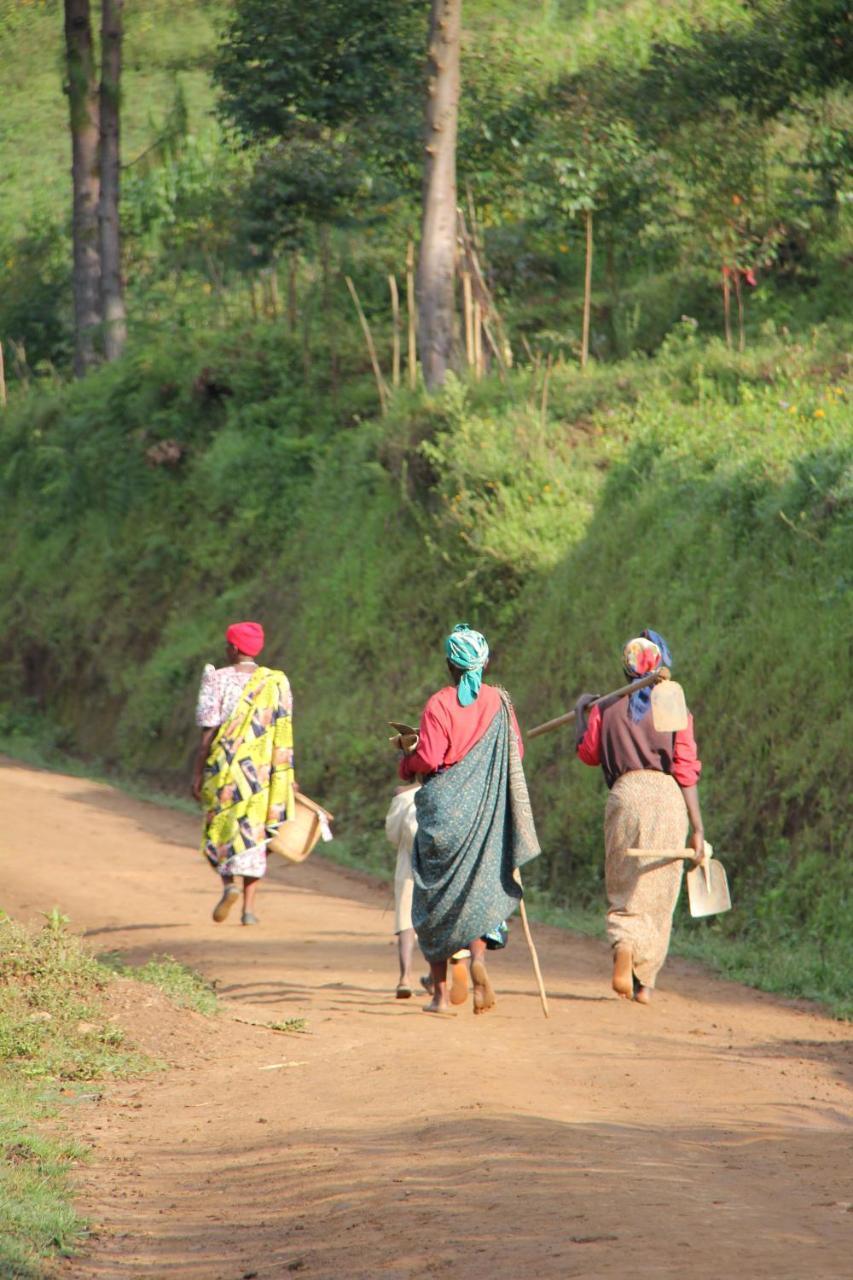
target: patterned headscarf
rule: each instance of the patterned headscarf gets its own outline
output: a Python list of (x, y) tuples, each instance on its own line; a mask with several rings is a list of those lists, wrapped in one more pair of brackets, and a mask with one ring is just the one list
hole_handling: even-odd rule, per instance
[(455, 667), (462, 669), (464, 673), (457, 687), (457, 695), (460, 705), (467, 706), (476, 701), (481, 686), (483, 670), (489, 658), (489, 647), (483, 635), (469, 627), (467, 623), (458, 623), (445, 641), (445, 652), (448, 659)]
[[(672, 667), (672, 657), (666, 641), (660, 634), (647, 628), (641, 636), (628, 641), (623, 650), (623, 665), (625, 673), (632, 680), (639, 679), (660, 669), (661, 666)], [(640, 722), (647, 713), (651, 704), (652, 686), (648, 686), (629, 695), (629, 717), (634, 722)]]

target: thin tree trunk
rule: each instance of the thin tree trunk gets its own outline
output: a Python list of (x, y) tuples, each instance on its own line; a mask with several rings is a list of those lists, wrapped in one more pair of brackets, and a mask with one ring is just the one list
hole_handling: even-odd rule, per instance
[(6, 408), (7, 402), (7, 393), (5, 377), (5, 369), (2, 343), (0, 343), (0, 407)]
[(419, 341), (422, 367), (427, 388), (432, 390), (442, 386), (451, 361), (453, 338), (455, 253), (456, 249), (456, 146), (460, 89), (460, 48), (461, 0), (432, 0), (428, 57), (430, 68), (426, 107), (425, 152), (422, 231), (419, 266)]
[(585, 217), (586, 227), (586, 242), (584, 288), (582, 333), (580, 365), (582, 369), (587, 366), (589, 355), (589, 346), (591, 299), (592, 266), (593, 258), (593, 211), (587, 208)]
[(95, 337), (101, 321), (99, 232), (98, 219), (100, 186), (98, 160), (99, 142), (99, 106), (89, 0), (64, 0), (67, 85), (72, 152), (73, 213), (72, 218), (73, 253), (73, 295), (75, 328), (74, 371), (77, 377), (83, 376), (96, 362)]
[(414, 242), (410, 239), (407, 244), (406, 265), (407, 310), (408, 339), (407, 348), (407, 360), (408, 380), (410, 389), (415, 390), (417, 383), (416, 309), (415, 302), (414, 259)]
[(110, 362), (121, 355), (127, 338), (126, 317), (121, 272), (119, 201), (121, 76), (122, 54), (122, 12), (125, 0), (102, 0), (100, 115), (100, 191), (99, 214), (101, 272), (101, 300), (104, 329), (104, 354)]
[(474, 341), (473, 318), (473, 300), (470, 271), (464, 270), (462, 274), (464, 319), (465, 323), (465, 335), (466, 357), (469, 368), (474, 365)]

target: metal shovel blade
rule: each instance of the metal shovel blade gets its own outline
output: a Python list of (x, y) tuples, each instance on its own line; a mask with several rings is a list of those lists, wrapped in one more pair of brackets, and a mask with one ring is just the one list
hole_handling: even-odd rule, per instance
[(716, 858), (707, 858), (705, 864), (694, 867), (687, 875), (687, 881), (690, 912), (692, 917), (701, 917), (725, 912), (731, 908), (731, 900), (725, 868)]
[(658, 732), (675, 732), (686, 728), (688, 723), (688, 712), (682, 687), (678, 683), (671, 680), (662, 680), (652, 688), (651, 705), (654, 727)]

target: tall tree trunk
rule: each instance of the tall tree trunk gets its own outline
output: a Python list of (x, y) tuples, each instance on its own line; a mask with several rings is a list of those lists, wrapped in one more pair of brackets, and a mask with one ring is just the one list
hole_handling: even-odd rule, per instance
[(72, 222), (73, 244), (73, 288), (75, 331), (74, 371), (77, 376), (83, 376), (96, 360), (95, 337), (101, 320), (100, 301), (100, 265), (98, 223), (99, 192), (98, 151), (99, 133), (97, 80), (95, 70), (89, 0), (64, 0), (65, 34), (72, 158), (73, 212)]
[(456, 247), (456, 146), (460, 89), (460, 48), (461, 0), (432, 0), (428, 57), (430, 69), (426, 106), (425, 155), (422, 232), (419, 265), (418, 296), (420, 354), (425, 383), (429, 390), (442, 386), (450, 364), (453, 340), (455, 251)]
[(120, 356), (126, 341), (126, 319), (121, 273), (119, 202), (120, 142), (120, 91), (122, 52), (122, 12), (125, 0), (102, 0), (101, 84), (100, 89), (100, 176), (101, 180), (99, 212), (101, 274), (101, 298), (104, 329), (104, 352), (108, 362)]

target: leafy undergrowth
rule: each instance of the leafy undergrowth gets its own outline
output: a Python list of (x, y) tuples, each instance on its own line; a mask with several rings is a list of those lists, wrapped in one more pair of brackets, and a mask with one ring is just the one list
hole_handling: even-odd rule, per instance
[[(157, 1065), (125, 1041), (125, 1033), (109, 1013), (104, 998), (114, 973), (85, 949), (80, 939), (67, 931), (67, 918), (54, 908), (39, 931), (31, 931), (7, 917), (0, 918), (0, 1276), (32, 1280), (43, 1275), (45, 1256), (69, 1253), (85, 1231), (85, 1224), (74, 1210), (70, 1177), (76, 1162), (86, 1157), (86, 1151), (68, 1137), (65, 1121), (69, 1107), (99, 1099), (98, 1087), (106, 1080), (136, 1076)], [(169, 957), (158, 957), (139, 969), (120, 972), (157, 985), (174, 1003), (206, 1013), (215, 1012), (216, 999), (207, 983)]]

